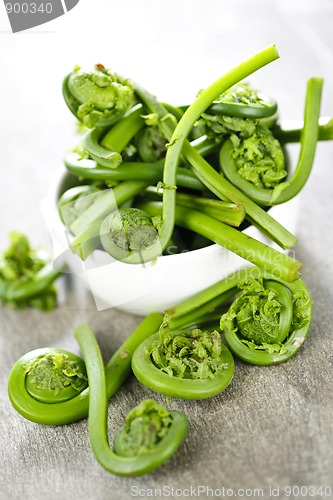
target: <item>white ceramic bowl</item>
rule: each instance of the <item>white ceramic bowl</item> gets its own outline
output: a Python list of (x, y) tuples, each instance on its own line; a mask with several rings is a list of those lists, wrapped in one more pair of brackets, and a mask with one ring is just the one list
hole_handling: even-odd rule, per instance
[[(69, 272), (77, 274), (91, 291), (94, 297), (98, 310), (114, 307), (133, 314), (145, 315), (153, 311), (161, 312), (222, 279), (235, 271), (250, 265), (247, 261), (216, 244), (201, 249), (168, 256), (160, 256), (156, 262), (143, 265), (136, 265), (126, 264), (113, 260), (106, 252), (96, 249), (84, 263), (69, 250), (69, 236), (59, 217), (57, 209), (57, 201), (61, 193), (68, 174), (62, 169), (56, 175), (42, 204), (42, 210), (49, 237), (50, 246), (49, 251), (56, 267), (63, 262), (67, 263)], [(289, 230), (295, 234), (298, 202), (296, 198), (282, 205), (275, 206), (270, 209), (270, 214)], [(278, 247), (262, 234), (254, 226), (250, 226), (243, 232), (270, 246)]]

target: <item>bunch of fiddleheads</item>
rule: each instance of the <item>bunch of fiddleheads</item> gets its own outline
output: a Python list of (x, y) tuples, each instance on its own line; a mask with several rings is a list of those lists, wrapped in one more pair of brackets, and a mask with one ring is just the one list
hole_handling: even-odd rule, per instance
[[(145, 400), (129, 412), (110, 449), (107, 425), (108, 400), (121, 386), (132, 370), (138, 380), (152, 390), (176, 398), (200, 400), (218, 395), (230, 385), (235, 369), (233, 355), (250, 364), (271, 365), (287, 361), (299, 350), (309, 332), (313, 303), (299, 273), (301, 262), (246, 236), (238, 229), (245, 219), (258, 226), (284, 249), (295, 245), (296, 238), (272, 218), (263, 207), (284, 202), (296, 195), (304, 185), (312, 167), (317, 139), (329, 140), (333, 137), (332, 119), (323, 123), (319, 118), (322, 78), (313, 78), (308, 81), (303, 124), (289, 130), (277, 122), (277, 105), (275, 101), (239, 81), (278, 57), (275, 47), (269, 47), (226, 74), (199, 94), (193, 104), (177, 108), (160, 102), (138, 84), (122, 78), (100, 65), (89, 73), (77, 68), (64, 79), (63, 92), (68, 107), (89, 130), (80, 145), (65, 157), (65, 165), (78, 184), (65, 191), (59, 199), (59, 214), (73, 235), (72, 249), (84, 259), (100, 244), (111, 255), (121, 261), (134, 264), (153, 260), (163, 252), (174, 235), (174, 225), (189, 230), (232, 251), (255, 265), (228, 277), (177, 305), (163, 315), (151, 313), (124, 342), (104, 367), (97, 340), (88, 324), (80, 325), (74, 332), (84, 358), (56, 348), (34, 350), (23, 357), (13, 366), (8, 385), (10, 400), (17, 411), (29, 420), (48, 425), (60, 425), (88, 417), (91, 447), (97, 459), (107, 471), (124, 476), (147, 473), (160, 465), (178, 449), (187, 432), (187, 419), (182, 412), (168, 410), (151, 399)], [(17, 271), (9, 261), (1, 269), (0, 298), (10, 301), (35, 299), (43, 286), (48, 286), (58, 274), (24, 264), (22, 275), (33, 269), (37, 278), (16, 285)], [(299, 160), (294, 173), (290, 174), (285, 155), (284, 143), (300, 141)], [(14, 284), (3, 284), (13, 273)]]
[(133, 352), (143, 339), (156, 331), (161, 323), (162, 315), (152, 314), (142, 321), (104, 367), (100, 350), (93, 332), (87, 324), (79, 325), (75, 331), (75, 336), (81, 348), (84, 360), (70, 352), (52, 348), (35, 350), (22, 357), (14, 366), (10, 374), (8, 386), (10, 400), (17, 411), (26, 418), (41, 424), (54, 425), (61, 425), (75, 421), (89, 415), (89, 433), (92, 449), (101, 465), (114, 474), (125, 476), (147, 473), (159, 466), (178, 449), (187, 432), (187, 418), (181, 411), (170, 411), (153, 400), (145, 400), (138, 406), (130, 411), (124, 424), (115, 436), (114, 452), (110, 449), (107, 434), (107, 424), (108, 400), (118, 389), (130, 373), (131, 360)]
[(231, 352), (244, 361), (252, 364), (267, 365), (285, 362), (297, 352), (307, 336), (311, 321), (311, 299), (304, 283), (299, 279), (290, 283), (257, 267), (250, 267), (230, 276), (177, 305), (164, 314), (152, 313), (140, 323), (104, 367), (97, 341), (89, 325), (83, 323), (74, 332), (84, 358), (58, 349), (38, 349), (27, 354), (17, 361), (10, 374), (8, 386), (10, 400), (17, 411), (27, 419), (43, 424), (60, 425), (78, 420), (88, 415), (91, 447), (97, 459), (106, 470), (119, 475), (135, 475), (149, 472), (163, 463), (178, 449), (187, 432), (187, 420), (183, 412), (169, 411), (153, 400), (145, 400), (129, 413), (123, 426), (116, 435), (113, 450), (109, 446), (107, 424), (108, 400), (121, 386), (132, 370), (138, 380), (152, 390), (175, 398), (199, 400), (216, 396), (227, 388), (232, 379), (235, 366)]
[[(88, 415), (89, 421), (89, 433), (92, 449), (97, 459), (105, 469), (115, 474), (125, 476), (147, 473), (159, 466), (178, 449), (187, 432), (187, 418), (181, 411), (170, 411), (153, 400), (144, 400), (135, 408), (130, 411), (124, 424), (115, 436), (113, 452), (109, 446), (107, 431), (107, 401), (120, 387), (130, 373), (132, 356), (141, 343), (158, 330), (162, 323), (163, 315), (153, 312), (143, 320), (115, 353), (104, 367), (100, 350), (93, 332), (87, 323), (76, 327), (75, 336), (83, 354), (83, 359), (67, 351), (53, 348), (38, 349), (27, 354), (15, 363), (11, 372), (8, 383), (9, 397), (15, 409), (24, 417), (35, 422), (48, 425), (61, 425), (81, 419)], [(223, 360), (229, 362), (228, 377), (230, 382), (233, 371), (232, 357), (225, 346), (218, 347), (220, 357), (223, 349)], [(219, 383), (218, 391), (214, 389), (213, 393), (221, 392), (227, 384), (225, 379), (223, 383)], [(212, 367), (213, 371), (218, 371), (220, 367)]]
[[(296, 195), (303, 187), (310, 173), (318, 139), (333, 139), (331, 120), (324, 124), (319, 120), (322, 78), (309, 79), (305, 100), (304, 121), (291, 131), (278, 121), (276, 100), (240, 81), (279, 57), (275, 48), (271, 46), (256, 54), (215, 81), (198, 95), (192, 105), (176, 107), (163, 103), (136, 82), (121, 78), (100, 64), (90, 73), (77, 68), (64, 79), (64, 98), (70, 109), (80, 121), (92, 129), (86, 133), (81, 145), (66, 155), (65, 164), (68, 171), (78, 179), (80, 194), (71, 189), (61, 197), (59, 204), (62, 220), (72, 234), (71, 249), (83, 259), (87, 258), (94, 249), (101, 246), (117, 260), (134, 264), (152, 261), (164, 252), (174, 237), (175, 224), (223, 246), (274, 274), (281, 274), (287, 280), (297, 279), (300, 263), (279, 253), (279, 260), (265, 245), (242, 236), (243, 220), (254, 224), (283, 249), (294, 247), (297, 238), (270, 216), (266, 207), (285, 202)], [(293, 171), (288, 164), (284, 145), (298, 140), (301, 146), (298, 164)], [(157, 191), (161, 194), (160, 203), (153, 206), (148, 193), (151, 186), (157, 186)], [(90, 202), (84, 207), (83, 199), (85, 189)], [(83, 207), (74, 218), (76, 205)], [(219, 203), (213, 210), (207, 205)], [(208, 201), (202, 206), (202, 198)], [(216, 219), (224, 225), (217, 224)]]
[(222, 342), (221, 335), (217, 330), (211, 331), (192, 328), (193, 329), (163, 330), (150, 337), (137, 348), (132, 359), (132, 369), (138, 380), (151, 389), (168, 396), (184, 399), (204, 399), (212, 397), (220, 393), (228, 386), (232, 379), (234, 371), (234, 363), (230, 352)]
[[(210, 107), (214, 110), (214, 101), (231, 86), (278, 57), (275, 47), (268, 47), (224, 75), (198, 95), (193, 104), (184, 109), (162, 104), (152, 95), (135, 82), (131, 83), (135, 97), (132, 109), (128, 109), (123, 116), (110, 128), (97, 127), (87, 134), (83, 142), (83, 153), (80, 160), (75, 152), (65, 158), (65, 164), (70, 171), (85, 178), (118, 183), (113, 189), (123, 186), (125, 191), (127, 182), (142, 182), (138, 189), (143, 191), (152, 183), (160, 181), (162, 197), (162, 211), (157, 229), (157, 238), (147, 240), (147, 245), (134, 250), (129, 247), (122, 252), (122, 261), (128, 263), (138, 263), (152, 260), (164, 251), (173, 233), (176, 214), (176, 191), (179, 186), (202, 191), (211, 191), (210, 197), (218, 197), (223, 201), (244, 207), (245, 213), (284, 248), (293, 246), (297, 239), (219, 174), (204, 158), (214, 152), (216, 145), (208, 139), (188, 141), (202, 113)], [(113, 212), (114, 206), (106, 196), (106, 200), (98, 205), (98, 210), (94, 210), (94, 224), (90, 225), (90, 217), (86, 218), (84, 213), (68, 227), (75, 236), (70, 247), (84, 259), (91, 250), (90, 246), (86, 252), (85, 241), (98, 237), (97, 228), (107, 212)], [(272, 114), (276, 105), (263, 99), (258, 103), (245, 104), (244, 108), (265, 108), (264, 114)], [(70, 81), (74, 87), (76, 71), (69, 75), (65, 81)], [(131, 181), (127, 181), (128, 176), (133, 174)], [(131, 192), (127, 199), (136, 196)], [(80, 72), (80, 79), (85, 76)], [(90, 83), (89, 72), (87, 78)]]

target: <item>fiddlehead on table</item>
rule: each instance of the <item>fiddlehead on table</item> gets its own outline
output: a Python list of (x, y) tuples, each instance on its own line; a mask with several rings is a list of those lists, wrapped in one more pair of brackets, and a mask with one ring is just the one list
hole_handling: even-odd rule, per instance
[(227, 344), (233, 353), (243, 360), (253, 364), (266, 365), (279, 363), (287, 360), (294, 355), (303, 343), (308, 333), (311, 321), (311, 314), (312, 302), (305, 286), (300, 280), (292, 284), (277, 280), (261, 277), (246, 279), (238, 285), (242, 292), (234, 301), (227, 312), (222, 316), (220, 326)]
[(143, 474), (152, 471), (166, 461), (179, 447), (185, 437), (188, 425), (186, 415), (182, 412), (174, 410), (170, 411), (153, 400), (144, 400), (136, 408), (132, 409), (126, 418), (125, 423), (117, 433), (114, 444), (114, 450), (110, 449), (108, 437), (107, 420), (107, 389), (103, 363), (99, 347), (93, 333), (88, 325), (81, 325), (76, 330), (75, 335), (78, 341), (86, 363), (90, 390), (89, 401), (89, 414), (88, 419), (90, 443), (96, 458), (101, 465), (108, 471), (121, 476), (130, 476)]
[(263, 365), (271, 365), (286, 361), (297, 353), (308, 334), (311, 323), (312, 313), (312, 301), (306, 286), (301, 279), (289, 282), (258, 267), (248, 267), (226, 278), (179, 304), (169, 311), (167, 317), (167, 326), (172, 329), (187, 320), (192, 322), (203, 314), (213, 310), (222, 304), (229, 304), (231, 297), (235, 299), (227, 312), (223, 314), (220, 323), (220, 327), (227, 345), (232, 353), (248, 363)]
[(184, 399), (204, 399), (212, 397), (222, 392), (230, 384), (234, 370), (234, 363), (230, 352), (222, 342), (220, 334), (217, 330), (212, 331), (204, 331), (198, 328), (173, 330), (162, 328), (161, 332), (155, 334), (140, 345), (133, 355), (132, 368), (135, 375), (141, 383), (153, 390), (172, 397)]
[[(62, 425), (79, 420), (87, 416), (89, 404), (89, 387), (86, 387), (86, 369), (83, 360), (70, 352), (52, 348), (45, 348), (31, 351), (19, 359), (12, 368), (8, 383), (8, 392), (12, 405), (22, 416), (34, 422), (49, 425)], [(143, 340), (157, 331), (162, 321), (162, 315), (153, 312), (139, 324), (113, 355), (105, 366), (108, 399), (119, 389), (131, 372), (131, 358), (134, 351)], [(42, 376), (39, 380), (38, 371)]]

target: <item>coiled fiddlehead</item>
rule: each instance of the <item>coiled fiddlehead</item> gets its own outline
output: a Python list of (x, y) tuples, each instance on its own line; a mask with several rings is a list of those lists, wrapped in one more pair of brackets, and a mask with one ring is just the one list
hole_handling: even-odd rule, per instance
[(161, 465), (178, 449), (186, 434), (188, 425), (186, 415), (179, 411), (170, 411), (153, 400), (145, 400), (138, 406), (130, 411), (126, 419), (125, 423), (117, 433), (114, 444), (114, 450), (110, 449), (108, 437), (107, 422), (107, 393), (103, 362), (99, 347), (93, 334), (88, 325), (82, 325), (76, 330), (75, 335), (78, 341), (86, 363), (90, 390), (89, 401), (89, 414), (88, 419), (90, 443), (96, 458), (101, 465), (108, 471), (121, 476), (130, 476), (144, 474), (153, 470)]
[(234, 368), (233, 359), (229, 351), (222, 342), (219, 331), (208, 332), (195, 327), (194, 329), (182, 329), (174, 331), (168, 330), (159, 332), (141, 344), (135, 352), (132, 361), (132, 368), (135, 375), (141, 383), (153, 390), (169, 396), (185, 399), (203, 399), (212, 397), (223, 391), (229, 384), (233, 376)]
[(141, 253), (146, 248), (153, 244), (158, 238), (158, 231), (155, 226), (153, 221), (143, 210), (136, 208), (125, 208), (111, 213), (102, 223), (100, 233), (100, 238), (103, 248), (113, 257), (120, 261), (132, 253)]
[(304, 284), (299, 280), (292, 284), (277, 279), (271, 280), (263, 273), (262, 277), (246, 279), (239, 284), (239, 289), (243, 290), (230, 307), (227, 313), (222, 316), (220, 325), (227, 344), (233, 353), (243, 360), (252, 364), (265, 365), (277, 364), (287, 360), (295, 354), (303, 343), (308, 333), (311, 321), (311, 313), (312, 301)]
[[(31, 402), (36, 401), (40, 403), (38, 406), (47, 412), (51, 412), (49, 404), (55, 405), (51, 407), (55, 413), (59, 412), (57, 403), (65, 403), (78, 397), (87, 386), (87, 376), (83, 360), (74, 354), (64, 350), (52, 348), (34, 350), (24, 356), (14, 365), (9, 381), (9, 388), (10, 394), (15, 393), (15, 397), (16, 401), (24, 401), (27, 395)], [(20, 413), (26, 416), (22, 406)], [(43, 411), (39, 417), (43, 420)], [(25, 380), (22, 385), (22, 378)], [(31, 410), (28, 406), (27, 411)]]
[[(219, 96), (207, 109), (201, 116), (197, 124), (208, 137), (213, 139), (217, 142), (221, 142), (225, 136), (237, 133), (243, 137), (247, 137), (253, 134), (256, 122), (260, 121), (264, 118), (275, 116), (277, 109), (277, 104), (274, 99), (252, 88), (246, 83), (235, 85)], [(276, 120), (272, 119), (272, 123)]]
[[(82, 419), (88, 415), (90, 389), (83, 382), (86, 376), (85, 364), (81, 358), (69, 352), (53, 348), (33, 350), (25, 355), (16, 362), (11, 371), (8, 382), (8, 391), (10, 400), (14, 408), (25, 418), (34, 422), (49, 425), (62, 425)], [(110, 398), (121, 386), (131, 372), (131, 358), (134, 351), (143, 340), (157, 331), (162, 321), (162, 316), (156, 313), (152, 313), (144, 319), (109, 360), (105, 367), (107, 390), (107, 397)], [(68, 369), (67, 360), (75, 365), (75, 369)], [(69, 377), (66, 383), (59, 381), (63, 375)], [(79, 380), (75, 379), (75, 389), (73, 385), (73, 376), (77, 376)], [(62, 372), (65, 365), (65, 373)], [(54, 381), (58, 382), (56, 387)], [(63, 365), (59, 362), (63, 360)]]
[(226, 178), (241, 190), (250, 198), (259, 204), (269, 206), (286, 202), (298, 194), (306, 182), (310, 174), (314, 158), (318, 138), (321, 94), (323, 80), (319, 78), (313, 78), (308, 81), (305, 104), (304, 117), (304, 125), (300, 139), (301, 146), (298, 162), (294, 172), (290, 173), (290, 178), (286, 180), (287, 172), (284, 167), (284, 161), (281, 146), (268, 128), (254, 123), (254, 128), (251, 134), (244, 136), (235, 134), (225, 141), (220, 152), (220, 164), (222, 172)]
[(228, 305), (231, 298), (235, 299), (228, 311), (221, 318), (220, 327), (227, 345), (233, 353), (246, 362), (261, 365), (270, 365), (280, 363), (288, 360), (299, 350), (308, 334), (311, 323), (312, 313), (312, 301), (306, 286), (301, 279), (289, 282), (258, 267), (248, 267), (224, 279), (171, 309), (167, 314), (165, 322), (170, 329), (177, 328), (179, 324), (199, 318), (203, 314), (214, 310), (224, 304)]
[(97, 65), (93, 71), (84, 71), (77, 67), (64, 79), (63, 86), (63, 93), (66, 104), (75, 116), (86, 126), (90, 128), (96, 127), (103, 127), (115, 122), (121, 116), (134, 104), (134, 92), (130, 83), (116, 74), (105, 68), (101, 65)]

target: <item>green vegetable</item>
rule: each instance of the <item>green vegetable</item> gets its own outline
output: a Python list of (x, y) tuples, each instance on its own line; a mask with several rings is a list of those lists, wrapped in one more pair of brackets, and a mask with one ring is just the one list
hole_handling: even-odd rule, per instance
[[(207, 109), (201, 116), (197, 123), (203, 133), (216, 143), (220, 143), (231, 135), (235, 135), (239, 138), (244, 138), (251, 137), (255, 132), (256, 127), (259, 123), (267, 125), (267, 117), (276, 116), (277, 104), (273, 99), (268, 97), (253, 89), (247, 84), (239, 84), (232, 87), (218, 97), (214, 104)], [(268, 123), (271, 124), (277, 120), (271, 118)]]
[[(42, 389), (39, 389), (39, 395), (38, 400), (35, 396), (36, 390), (31, 394), (27, 389), (27, 366), (33, 366), (41, 356), (47, 356), (54, 353), (67, 356), (81, 367), (81, 379), (87, 375), (81, 359), (69, 353), (58, 349), (49, 348), (47, 349), (38, 349), (26, 354), (16, 362), (11, 371), (8, 383), (8, 391), (10, 400), (16, 411), (29, 420), (46, 425), (61, 425), (79, 420), (88, 415), (90, 389), (83, 384), (79, 386), (79, 390), (72, 392), (69, 398), (67, 387), (58, 388), (57, 401), (52, 401), (52, 404), (41, 401), (41, 398), (48, 400), (50, 393), (46, 389), (46, 396), (42, 396)], [(107, 390), (108, 399), (119, 389), (131, 372), (131, 362), (132, 354), (141, 342), (158, 330), (163, 318), (160, 314), (152, 313), (145, 318), (112, 356), (105, 367)], [(44, 380), (50, 380), (50, 369), (42, 364), (41, 369)], [(57, 373), (56, 365), (53, 370)], [(65, 391), (65, 398), (61, 397)]]
[(223, 144), (220, 154), (220, 163), (223, 174), (236, 186), (257, 203), (264, 205), (273, 205), (286, 202), (298, 194), (305, 184), (310, 174), (314, 159), (318, 135), (321, 95), (323, 80), (319, 78), (313, 78), (308, 81), (304, 115), (304, 126), (300, 138), (301, 146), (298, 163), (294, 172), (290, 174), (290, 179), (286, 179), (287, 173), (284, 167), (284, 161), (281, 147), (270, 130), (257, 124), (250, 136), (241, 138), (234, 134)]
[(307, 336), (311, 320), (311, 311), (312, 301), (304, 284), (300, 281), (291, 284), (280, 280), (271, 281), (260, 277), (256, 279), (250, 278), (245, 280), (238, 285), (243, 292), (232, 304), (228, 312), (221, 317), (221, 328), (225, 333), (225, 339), (232, 352), (245, 361), (254, 364), (267, 365), (279, 363), (287, 360), (295, 354)]
[(185, 321), (192, 322), (208, 311), (213, 312), (219, 305), (228, 303), (233, 296), (235, 300), (226, 313), (222, 315), (220, 326), (224, 334), (224, 338), (230, 350), (241, 359), (252, 364), (265, 365), (277, 364), (288, 360), (298, 351), (308, 334), (312, 316), (312, 302), (306, 286), (301, 279), (289, 282), (258, 267), (252, 267), (242, 270), (228, 277), (169, 310), (166, 314), (164, 324), (172, 330)]
[(125, 423), (117, 434), (115, 440), (115, 451), (111, 450), (109, 446), (107, 424), (107, 390), (102, 357), (95, 337), (88, 325), (82, 325), (76, 329), (75, 335), (81, 348), (86, 363), (90, 390), (89, 399), (89, 436), (92, 449), (97, 460), (108, 471), (121, 476), (132, 476), (150, 472), (166, 461), (179, 447), (187, 432), (187, 418), (181, 411), (170, 411), (153, 400), (145, 400), (128, 414)]
[(269, 117), (275, 114), (277, 110), (277, 104), (274, 99), (254, 89), (247, 83), (240, 83), (234, 86), (233, 86), (220, 95), (206, 111), (206, 112), (202, 114), (202, 117), (212, 121), (218, 121), (215, 117), (232, 116), (230, 117), (248, 118), (255, 119)]
[(52, 265), (40, 257), (40, 252), (31, 248), (28, 238), (23, 234), (16, 232), (10, 232), (10, 246), (0, 255), (0, 301), (5, 304), (21, 309), (28, 307), (34, 307), (44, 311), (49, 311), (55, 308), (57, 304), (57, 292), (53, 283), (60, 273), (54, 270)]
[[(110, 215), (109, 221), (120, 217), (111, 214), (118, 209), (139, 207), (151, 184), (157, 184), (157, 190), (162, 193), (162, 210), (159, 214), (161, 220), (152, 222), (158, 233), (151, 238), (143, 238), (138, 248), (123, 246), (119, 256), (122, 262), (133, 264), (152, 261), (165, 251), (173, 237), (177, 206), (183, 205), (231, 225), (239, 226), (243, 217), (283, 249), (293, 248), (298, 239), (275, 220), (264, 207), (287, 201), (300, 191), (308, 178), (313, 162), (317, 139), (333, 138), (333, 128), (329, 121), (324, 123), (319, 119), (322, 79), (313, 77), (308, 83), (302, 131), (295, 129), (289, 131), (277, 124), (277, 105), (274, 100), (240, 81), (278, 57), (275, 47), (271, 45), (228, 72), (200, 93), (191, 105), (176, 108), (169, 104), (163, 104), (137, 83), (124, 80), (119, 84), (130, 87), (132, 94), (132, 101), (126, 108), (121, 91), (119, 107), (125, 110), (113, 118), (110, 124), (103, 126), (98, 121), (93, 130), (86, 135), (83, 146), (65, 157), (66, 168), (81, 179), (98, 181), (98, 188), (112, 187), (109, 193), (101, 196), (67, 226), (74, 237), (70, 248), (84, 260), (100, 243), (99, 234), (103, 234), (102, 245), (117, 258), (117, 247), (108, 247), (109, 231), (106, 221), (101, 232), (101, 222)], [(65, 80), (64, 86), (68, 104), (71, 109), (72, 99), (81, 97), (82, 105), (88, 103), (87, 96), (91, 94), (100, 107), (109, 101), (111, 71), (100, 66), (91, 73), (85, 73), (80, 70), (72, 72)], [(290, 174), (282, 147), (288, 140), (301, 142), (300, 157), (294, 173)], [(248, 259), (253, 242), (249, 239), (244, 257), (258, 265), (266, 258), (257, 259), (257, 250), (253, 249), (255, 259)], [(204, 223), (205, 236), (214, 241), (227, 239), (213, 233), (213, 226), (208, 230)], [(192, 229), (201, 226), (199, 220), (191, 222)], [(229, 214), (225, 211), (229, 202), (231, 210)], [(245, 252), (242, 245), (237, 254)], [(235, 206), (240, 207), (236, 218)], [(219, 159), (223, 175), (219, 171)]]
[(169, 141), (165, 162), (163, 181), (163, 204), (162, 223), (160, 234), (159, 244), (152, 246), (135, 259), (133, 255), (129, 256), (127, 262), (132, 263), (149, 260), (157, 256), (158, 247), (165, 248), (171, 236), (174, 227), (176, 194), (175, 189), (177, 167), (182, 153), (195, 169), (198, 178), (215, 194), (225, 200), (244, 205), (249, 215), (260, 224), (262, 228), (275, 238), (284, 247), (294, 246), (296, 240), (291, 234), (257, 206), (249, 200), (230, 184), (221, 177), (190, 145), (187, 138), (193, 126), (200, 116), (219, 95), (254, 71), (269, 63), (278, 57), (275, 47), (270, 47), (250, 58), (246, 62), (230, 71), (211, 85), (199, 95), (192, 105), (188, 107), (176, 127), (167, 119), (168, 113), (153, 97), (138, 85), (134, 85), (136, 92), (150, 110), (156, 115), (161, 131)]
[(98, 64), (93, 71), (86, 72), (77, 67), (65, 78), (63, 85), (63, 93), (66, 104), (76, 117), (87, 127), (92, 128), (96, 126), (105, 126), (114, 122), (128, 110), (134, 104), (134, 93), (131, 84), (114, 73)]
[(128, 208), (113, 212), (103, 221), (101, 228), (100, 237), (103, 248), (116, 259), (120, 261), (124, 258), (126, 259), (127, 255), (133, 253), (140, 253), (146, 248), (154, 243), (158, 238), (158, 232), (151, 219), (144, 211), (136, 208)]
[[(200, 211), (200, 205), (197, 210), (182, 206), (181, 201), (176, 205), (176, 224), (180, 226), (193, 231), (224, 247), (239, 256), (254, 264), (262, 267), (277, 276), (281, 276), (288, 281), (292, 281), (300, 277), (298, 272), (302, 265), (299, 261), (283, 253), (256, 240), (208, 215), (204, 211)], [(155, 202), (147, 202), (140, 205), (143, 210), (153, 217), (160, 216), (162, 209), (161, 203)]]
[(203, 399), (212, 397), (223, 391), (229, 384), (233, 376), (234, 368), (233, 359), (229, 351), (223, 344), (218, 331), (209, 332), (195, 328), (176, 331), (166, 330), (156, 334), (149, 338), (138, 347), (133, 356), (132, 363), (132, 368), (135, 375), (144, 385), (157, 392), (173, 397), (185, 399)]

